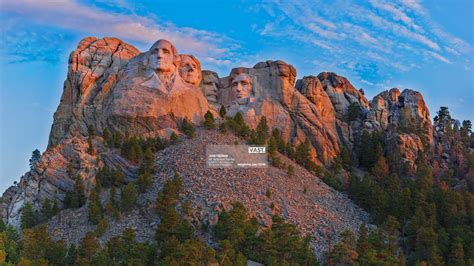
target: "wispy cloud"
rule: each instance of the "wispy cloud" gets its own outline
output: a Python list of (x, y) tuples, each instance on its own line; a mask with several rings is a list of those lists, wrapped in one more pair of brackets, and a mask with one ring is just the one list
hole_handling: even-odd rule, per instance
[(167, 21), (159, 21), (148, 17), (131, 14), (106, 12), (96, 7), (86, 5), (73, 1), (43, 1), (20, 0), (16, 1), (2, 1), (1, 8), (2, 13), (12, 14), (34, 23), (70, 30), (84, 34), (97, 35), (101, 38), (105, 35), (117, 37), (129, 41), (142, 43), (145, 48), (158, 39), (167, 39), (174, 43), (178, 49), (183, 52), (195, 54), (204, 58), (211, 63), (225, 64), (228, 60), (224, 57), (231, 55), (234, 50), (238, 48), (237, 42), (224, 35), (188, 27), (179, 27)]
[(322, 3), (318, 0), (308, 1), (298, 0), (290, 2), (275, 0), (266, 3), (265, 9), (274, 20), (267, 23), (260, 33), (264, 35), (291, 39), (313, 45), (326, 51), (323, 55), (331, 57), (335, 61), (340, 61), (349, 58), (365, 65), (376, 63), (381, 67), (392, 68), (403, 72), (418, 67), (421, 58), (425, 62), (436, 61), (450, 65), (454, 59), (466, 54), (472, 49), (469, 43), (446, 32), (431, 19), (427, 11), (418, 0), (401, 0), (397, 1), (377, 0), (370, 0), (368, 5), (354, 1), (336, 1), (332, 4)]
[(451, 64), (451, 61), (437, 53), (436, 52), (428, 51), (427, 53), (431, 55), (433, 58), (437, 59), (442, 62), (446, 63)]

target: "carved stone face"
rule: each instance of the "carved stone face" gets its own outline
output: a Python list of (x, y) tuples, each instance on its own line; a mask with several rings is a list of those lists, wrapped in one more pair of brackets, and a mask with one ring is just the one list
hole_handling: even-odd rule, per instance
[(215, 73), (207, 71), (203, 71), (202, 74), (202, 84), (201, 86), (204, 94), (208, 101), (213, 103), (217, 102), (217, 98), (218, 86), (219, 81), (217, 76)]
[(153, 45), (150, 50), (150, 57), (149, 61), (150, 67), (154, 70), (158, 72), (170, 73), (176, 70), (175, 61), (177, 56), (176, 51), (173, 45), (169, 42), (165, 40), (160, 40)]
[(252, 90), (252, 81), (249, 75), (244, 73), (242, 73), (238, 75), (232, 80), (231, 87), (233, 92), (238, 101), (240, 102), (245, 99), (251, 96)]
[(180, 63), (179, 70), (180, 75), (184, 81), (188, 83), (196, 86), (200, 84), (201, 78), (201, 71), (200, 64), (197, 60), (197, 59), (191, 56), (187, 55), (181, 55), (181, 59)]

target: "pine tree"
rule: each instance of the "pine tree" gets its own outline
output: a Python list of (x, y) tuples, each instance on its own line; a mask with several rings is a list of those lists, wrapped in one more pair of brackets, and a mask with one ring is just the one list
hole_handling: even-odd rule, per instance
[(226, 107), (225, 109), (224, 105), (222, 105), (219, 110), (219, 114), (221, 118), (225, 118), (227, 114)]
[(392, 254), (392, 255), (396, 255), (397, 254), (398, 240), (400, 225), (400, 224), (397, 219), (393, 216), (388, 216), (388, 217), (385, 222), (383, 227), (384, 227), (388, 235), (388, 247)]
[(102, 136), (104, 140), (108, 147), (112, 147), (113, 145), (113, 137), (109, 129), (107, 128), (106, 127), (103, 131)]
[(457, 237), (452, 241), (451, 248), (448, 260), (448, 265), (459, 266), (464, 266), (465, 264), (464, 257), (463, 240), (459, 237)]
[(170, 136), (170, 142), (171, 144), (175, 144), (178, 143), (179, 139), (179, 138), (175, 132), (172, 132)]
[(342, 148), (341, 153), (341, 160), (343, 164), (346, 168), (352, 165), (353, 164), (352, 161), (349, 149), (348, 147), (344, 145)]
[(256, 135), (255, 144), (258, 145), (264, 145), (269, 136), (269, 128), (267, 122), (267, 120), (265, 116), (262, 116), (256, 128)]
[(184, 118), (181, 125), (181, 131), (189, 137), (192, 138), (195, 136), (195, 128), (193, 124), (186, 118)]
[(34, 226), (36, 223), (36, 217), (34, 213), (32, 204), (30, 202), (26, 202), (22, 208), (21, 213), (21, 228), (24, 229), (30, 228)]
[(123, 138), (122, 134), (119, 132), (117, 131), (113, 133), (113, 135), (111, 143), (114, 148), (120, 148), (122, 146)]
[(152, 177), (150, 173), (149, 172), (145, 172), (145, 173), (139, 175), (138, 177), (138, 181), (137, 181), (139, 190), (142, 194), (144, 192), (151, 186), (152, 182)]
[(88, 261), (92, 260), (92, 259), (100, 250), (100, 245), (97, 239), (95, 234), (91, 232), (88, 232), (84, 238), (82, 239), (78, 252), (80, 257), (85, 258), (87, 262)]
[(123, 188), (122, 193), (122, 199), (121, 201), (122, 207), (125, 211), (129, 211), (134, 206), (136, 202), (138, 197), (137, 195), (137, 191), (135, 186), (133, 183), (129, 183)]
[(32, 153), (32, 155), (29, 161), (30, 169), (30, 170), (34, 170), (35, 167), (39, 160), (40, 160), (41, 156), (41, 152), (37, 149), (35, 149)]
[(372, 167), (371, 172), (373, 175), (379, 178), (384, 178), (388, 176), (389, 172), (389, 168), (384, 156), (380, 156), (377, 160), (374, 166)]
[(288, 164), (287, 173), (288, 177), (290, 177), (290, 178), (294, 176), (295, 172), (294, 166), (290, 164), (289, 166)]
[(95, 190), (92, 190), (90, 194), (89, 201), (88, 220), (93, 224), (98, 224), (102, 218), (102, 207), (101, 205), (99, 196)]
[(364, 255), (368, 252), (369, 248), (368, 236), (368, 232), (367, 228), (365, 224), (362, 224), (359, 228), (359, 237), (357, 240), (357, 251), (361, 257), (362, 256)]
[(296, 151), (295, 158), (297, 162), (307, 168), (310, 164), (311, 160), (310, 153), (310, 144), (309, 139), (306, 138), (305, 141), (297, 146)]
[(89, 125), (88, 128), (88, 140), (87, 138), (88, 143), (88, 147), (87, 152), (92, 155), (95, 155), (96, 153), (95, 148), (93, 146), (93, 138), (95, 135), (95, 130), (93, 126), (91, 125)]
[(205, 113), (204, 117), (203, 126), (208, 129), (214, 129), (216, 127), (215, 122), (215, 120), (213, 115), (209, 110)]

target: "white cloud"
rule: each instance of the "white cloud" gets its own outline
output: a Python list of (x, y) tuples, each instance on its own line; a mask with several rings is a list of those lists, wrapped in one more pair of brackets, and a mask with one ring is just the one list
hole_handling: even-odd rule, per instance
[(2, 12), (12, 13), (35, 23), (63, 28), (87, 34), (98, 35), (100, 37), (111, 36), (121, 38), (129, 41), (142, 43), (149, 46), (158, 39), (167, 39), (174, 43), (177, 48), (180, 52), (191, 53), (199, 57), (216, 59), (208, 62), (220, 62), (217, 58), (230, 55), (238, 46), (235, 41), (223, 35), (201, 30), (194, 29), (189, 27), (178, 27), (168, 22), (158, 22), (147, 17), (130, 14), (114, 13), (103, 11), (97, 8), (84, 5), (74, 1), (49, 1), (17, 0), (15, 1), (2, 1), (1, 8)]
[(426, 52), (434, 58), (442, 62), (449, 64), (453, 63), (452, 62), (446, 58), (435, 52), (429, 51), (430, 52)]

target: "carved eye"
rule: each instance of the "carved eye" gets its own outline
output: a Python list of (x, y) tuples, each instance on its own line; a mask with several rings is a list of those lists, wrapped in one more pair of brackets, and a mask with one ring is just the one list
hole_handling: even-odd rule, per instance
[(164, 54), (170, 54), (170, 51), (167, 49), (164, 48), (162, 49)]

